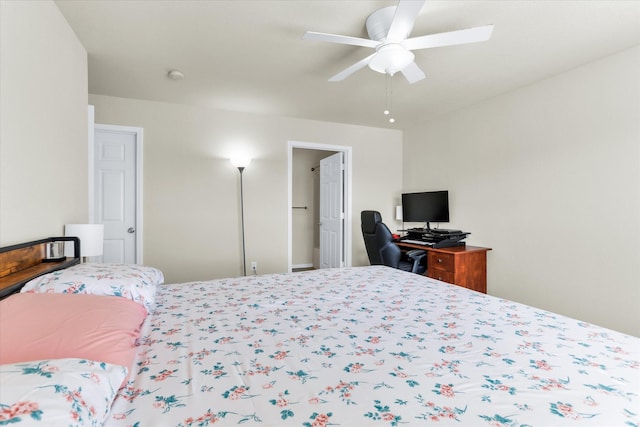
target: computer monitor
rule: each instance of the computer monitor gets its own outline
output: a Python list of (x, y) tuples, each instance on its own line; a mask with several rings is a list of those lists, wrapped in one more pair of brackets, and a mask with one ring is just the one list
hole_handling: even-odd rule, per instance
[(448, 191), (429, 191), (431, 192), (402, 193), (403, 222), (425, 222), (425, 229), (430, 230), (429, 222), (449, 222), (449, 214)]

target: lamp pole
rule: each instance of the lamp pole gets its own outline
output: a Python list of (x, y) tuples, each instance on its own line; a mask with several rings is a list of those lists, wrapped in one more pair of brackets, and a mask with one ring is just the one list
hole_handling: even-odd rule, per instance
[(242, 245), (243, 275), (246, 276), (246, 265), (245, 242), (244, 219), (244, 211), (243, 188), (243, 172), (245, 168), (244, 166), (237, 166), (240, 173), (240, 185), (241, 219), (241, 225)]
[(240, 198), (241, 220), (242, 249), (242, 259), (243, 275), (246, 276), (246, 264), (245, 241), (244, 211), (243, 181), (243, 172), (246, 167), (251, 162), (251, 158), (246, 156), (237, 156), (230, 159), (231, 163), (236, 167), (240, 173)]

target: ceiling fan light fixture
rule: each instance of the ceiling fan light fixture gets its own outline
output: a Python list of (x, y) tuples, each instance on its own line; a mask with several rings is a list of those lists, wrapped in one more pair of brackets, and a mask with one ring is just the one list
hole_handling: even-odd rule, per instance
[(372, 57), (368, 64), (369, 67), (376, 72), (388, 74), (392, 75), (406, 67), (414, 61), (415, 55), (410, 51), (406, 49), (401, 45), (396, 43), (390, 43), (379, 47), (376, 54)]

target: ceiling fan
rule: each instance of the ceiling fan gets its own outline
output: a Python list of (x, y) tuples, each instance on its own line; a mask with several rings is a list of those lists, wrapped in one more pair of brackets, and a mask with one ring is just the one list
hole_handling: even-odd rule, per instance
[(422, 49), (462, 44), (485, 41), (490, 38), (493, 30), (493, 25), (489, 25), (454, 31), (409, 38), (416, 18), (426, 0), (399, 0), (398, 5), (386, 7), (373, 12), (366, 20), (366, 28), (370, 39), (307, 31), (303, 36), (303, 40), (310, 40), (373, 48), (376, 52), (359, 61), (330, 78), (331, 82), (340, 81), (366, 66), (377, 72), (393, 75), (400, 71), (411, 84), (419, 81), (425, 78), (425, 74), (414, 62), (415, 54), (411, 51)]

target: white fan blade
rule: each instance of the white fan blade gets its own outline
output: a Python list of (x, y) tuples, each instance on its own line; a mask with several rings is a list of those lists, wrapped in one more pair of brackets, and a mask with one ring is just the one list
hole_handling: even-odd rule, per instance
[(478, 42), (486, 41), (490, 38), (493, 30), (493, 24), (467, 29), (429, 35), (412, 38), (405, 40), (403, 44), (406, 49), (411, 50), (430, 48), (454, 45)]
[(376, 53), (374, 53), (356, 63), (335, 75), (328, 80), (331, 82), (335, 82), (344, 80), (344, 79), (367, 65), (369, 61)]
[(398, 5), (387, 35), (387, 40), (394, 41), (400, 41), (407, 38), (413, 28), (415, 20), (417, 16), (424, 4), (426, 0), (399, 0)]
[(415, 62), (413, 62), (410, 64), (401, 71), (404, 76), (410, 84), (417, 82), (425, 78), (425, 74)]
[(335, 43), (358, 46), (373, 48), (376, 48), (380, 42), (368, 39), (346, 36), (323, 33), (306, 31), (303, 36), (303, 40), (308, 40), (326, 42)]

